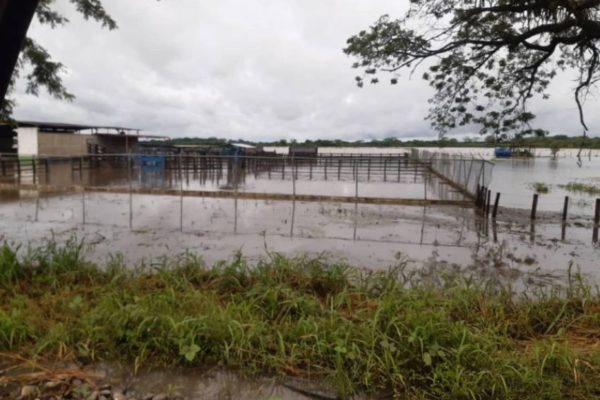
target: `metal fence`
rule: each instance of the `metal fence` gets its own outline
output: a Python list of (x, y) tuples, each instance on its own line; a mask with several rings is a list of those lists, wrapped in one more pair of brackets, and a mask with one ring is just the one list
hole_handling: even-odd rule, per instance
[(494, 166), (494, 164), (487, 160), (472, 158), (466, 158), (461, 155), (457, 155), (413, 149), (411, 153), (412, 158), (424, 163), (429, 166), (433, 172), (447, 179), (452, 183), (466, 192), (473, 197), (476, 198), (481, 187), (489, 187), (491, 183)]

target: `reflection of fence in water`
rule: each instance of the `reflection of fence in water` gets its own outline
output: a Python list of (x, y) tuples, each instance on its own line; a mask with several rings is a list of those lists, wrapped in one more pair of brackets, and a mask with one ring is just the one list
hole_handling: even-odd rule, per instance
[(481, 187), (489, 187), (492, 180), (492, 176), (494, 165), (492, 162), (486, 160), (473, 158), (465, 158), (460, 155), (453, 155), (445, 153), (426, 151), (415, 149), (412, 152), (412, 157), (425, 163), (430, 167), (432, 171), (447, 179), (469, 194), (473, 197), (477, 197), (478, 191)]
[(166, 156), (142, 155), (105, 155), (74, 157), (35, 157), (27, 159), (1, 157), (2, 173), (0, 178), (3, 182), (19, 184), (26, 183), (65, 186), (71, 185), (125, 187), (131, 183), (135, 186), (169, 188), (181, 188), (183, 179), (187, 189), (193, 189), (211, 182), (226, 190), (241, 190), (249, 177), (255, 180), (369, 182), (424, 184), (423, 198), (427, 198), (427, 184), (432, 185), (430, 164), (409, 158), (407, 154), (395, 155), (324, 155), (306, 158), (282, 156), (263, 157), (243, 156), (170, 155)]

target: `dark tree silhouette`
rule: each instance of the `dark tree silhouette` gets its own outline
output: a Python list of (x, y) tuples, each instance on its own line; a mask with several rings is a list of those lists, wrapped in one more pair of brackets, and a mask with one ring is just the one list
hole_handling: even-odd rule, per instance
[(584, 118), (583, 103), (589, 91), (599, 80), (600, 0), (410, 0), (410, 9), (403, 18), (394, 20), (384, 15), (370, 28), (350, 38), (344, 52), (357, 58), (354, 68), (362, 70), (356, 81), (360, 87), (366, 82), (378, 83), (381, 72), (393, 73), (392, 84), (398, 83), (397, 73), (408, 69), (412, 74), (421, 64), (427, 71), (422, 75), (436, 92), (432, 98), (429, 116), (433, 127), (442, 135), (449, 129), (469, 124), (480, 124), (482, 134), (494, 133), (497, 137), (545, 132), (532, 129), (530, 123), (535, 116), (527, 110), (528, 101), (535, 96), (548, 97), (547, 87), (557, 74), (575, 70), (578, 77), (573, 89), (574, 100), (585, 135), (588, 129)]
[[(9, 91), (9, 96), (16, 80), (21, 77), (25, 79), (27, 83), (26, 88), (27, 92), (34, 95), (38, 95), (41, 87), (57, 99), (72, 100), (74, 97), (63, 84), (61, 73), (64, 69), (64, 64), (54, 61), (48, 51), (28, 36), (25, 40), (17, 65), (13, 74)], [(105, 10), (100, 0), (70, 0), (74, 7), (86, 20), (90, 19), (98, 22), (105, 28), (112, 30), (117, 28), (117, 24)], [(66, 25), (69, 21), (53, 7), (55, 0), (41, 0), (36, 12), (36, 17), (39, 23), (48, 25), (54, 28)], [(15, 102), (9, 97), (0, 104), (0, 120), (10, 118)], [(22, 76), (25, 70), (27, 75)]]

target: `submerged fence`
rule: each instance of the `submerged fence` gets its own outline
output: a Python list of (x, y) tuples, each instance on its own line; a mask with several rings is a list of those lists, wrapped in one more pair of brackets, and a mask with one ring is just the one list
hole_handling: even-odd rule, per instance
[(494, 164), (487, 160), (473, 158), (469, 159), (459, 155), (454, 155), (443, 153), (412, 149), (411, 156), (415, 159), (426, 164), (434, 173), (456, 185), (461, 190), (463, 190), (473, 198), (477, 198), (481, 187), (487, 187), (491, 184)]
[(182, 192), (187, 196), (267, 198), (286, 200), (363, 202), (412, 205), (437, 204), (467, 205), (471, 200), (468, 192), (462, 186), (443, 174), (447, 172), (435, 167), (436, 159), (415, 159), (407, 154), (331, 155), (321, 155), (312, 157), (274, 156), (232, 156), (189, 154), (174, 155), (148, 155), (140, 154), (110, 155), (88, 155), (76, 157), (33, 157), (26, 159), (13, 156), (0, 156), (0, 181), (4, 188), (25, 188), (35, 190), (67, 190), (71, 187), (83, 187), (91, 191), (133, 191), (139, 193), (170, 194)]

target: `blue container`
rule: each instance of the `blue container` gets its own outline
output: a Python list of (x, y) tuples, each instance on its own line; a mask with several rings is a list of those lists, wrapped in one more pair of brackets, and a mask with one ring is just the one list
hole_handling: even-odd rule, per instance
[(498, 147), (496, 148), (495, 149), (495, 157), (498, 158), (511, 158), (513, 154), (512, 150), (510, 148)]
[(139, 157), (139, 161), (142, 171), (164, 171), (165, 167), (165, 156), (155, 156), (143, 155)]

